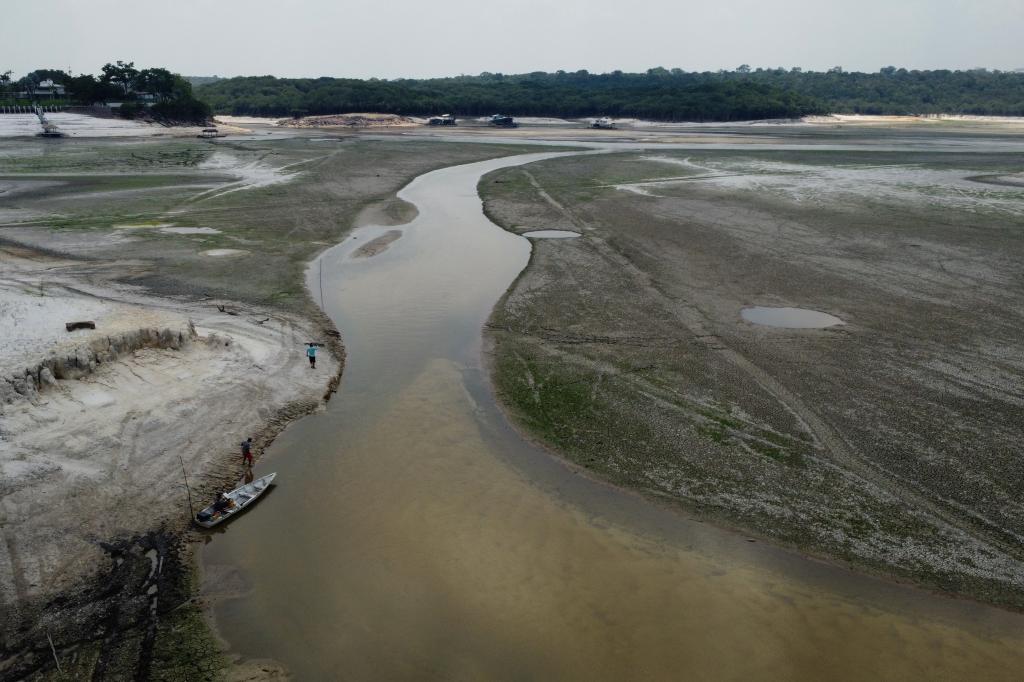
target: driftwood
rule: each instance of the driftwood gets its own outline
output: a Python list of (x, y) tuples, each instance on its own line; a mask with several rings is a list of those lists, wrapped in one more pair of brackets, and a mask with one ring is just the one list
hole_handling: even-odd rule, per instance
[(95, 329), (96, 325), (94, 321), (77, 321), (75, 322), (68, 322), (65, 324), (67, 332), (69, 332), (81, 329)]

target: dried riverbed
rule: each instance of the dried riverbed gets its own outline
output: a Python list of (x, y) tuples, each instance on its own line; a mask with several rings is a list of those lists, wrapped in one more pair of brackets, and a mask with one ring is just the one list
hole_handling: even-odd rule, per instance
[[(216, 675), (225, 663), (208, 633), (192, 587), (192, 534), (186, 533), (188, 500), (181, 482), (183, 459), (198, 503), (241, 473), (235, 443), (252, 434), (261, 446), (297, 416), (317, 408), (336, 375), (342, 350), (302, 284), (308, 258), (342, 237), (362, 213), (391, 220), (408, 212), (392, 195), (412, 177), (437, 166), (510, 153), (501, 147), (333, 139), (329, 149), (297, 134), (256, 140), (16, 139), (0, 146), (0, 388), (0, 677), (57, 676), (50, 639), (66, 674), (77, 679), (199, 679)], [(165, 326), (190, 342), (166, 349), (106, 338), (155, 328), (157, 340)], [(315, 373), (307, 367), (301, 349), (309, 339), (329, 344)], [(71, 354), (79, 375), (52, 377), (50, 353)], [(95, 319), (97, 331), (67, 333), (65, 320)]]
[[(502, 291), (528, 261), (529, 242), (501, 231), (482, 217), (476, 179), (489, 171), (545, 158), (532, 155), (445, 169), (420, 177), (399, 195), (420, 211), (384, 253), (356, 259), (355, 252), (393, 228), (368, 226), (323, 256), (310, 272), (310, 285), (345, 336), (349, 358), (342, 390), (323, 415), (303, 419), (283, 434), (268, 452), (265, 467), (278, 471), (280, 483), (271, 495), (205, 547), (206, 590), (217, 599), (216, 623), (236, 654), (282, 662), (297, 678), (588, 679), (676, 679), (681, 675), (713, 679), (918, 679), (925, 677), (1011, 679), (1023, 661), (1020, 616), (859, 576), (705, 525), (588, 478), (517, 436), (497, 410), (481, 365), (479, 330)], [(543, 241), (556, 249), (587, 238)]]
[[(416, 209), (392, 194), (410, 178), (433, 168), (514, 153), (491, 138), (488, 145), (273, 131), (225, 140), (20, 141), (0, 147), (0, 216), (4, 241), (74, 258), (65, 275), (102, 271), (118, 286), (200, 306), (217, 318), (216, 299), (255, 327), (280, 308), (315, 316), (301, 278), (308, 259), (357, 224), (374, 223), (325, 255), (323, 300), (342, 328), (353, 357), (340, 398), (325, 414), (288, 429), (258, 467), (281, 471), (283, 482), (241, 521), (209, 536), (205, 588), (236, 654), (284, 661), (299, 677), (678, 677), (681, 670), (708, 677), (995, 677), (1020, 669), (1019, 617), (857, 576), (715, 529), (593, 481), (518, 437), (500, 417), (480, 366), (480, 329), (494, 302), (526, 261), (530, 244), (480, 221), (475, 175), (500, 165), (441, 171), (441, 189), (422, 178), (402, 194), (425, 211), (423, 219), (404, 226)], [(47, 634), (73, 677), (216, 678), (225, 662), (207, 635), (191, 583), (189, 548), (174, 525), (129, 537), (99, 537), (107, 557), (91, 578), (38, 603), (19, 613), (5, 607), (0, 669), (55, 674)], [(565, 227), (584, 235), (576, 239), (534, 241), (534, 260), (547, 247), (586, 244), (593, 234), (577, 225), (524, 221), (525, 228)], [(599, 178), (602, 185), (649, 180), (673, 165), (651, 160), (641, 176), (615, 171)], [(234, 464), (204, 476), (204, 495), (234, 476)], [(1014, 178), (1012, 168), (978, 168), (977, 178)], [(858, 315), (826, 305), (846, 322), (843, 333), (858, 329)], [(279, 669), (263, 661), (237, 673), (246, 675)], [(542, 182), (547, 198), (559, 202), (557, 183)], [(780, 306), (788, 301), (764, 298), (742, 304)], [(214, 452), (224, 462), (238, 462), (234, 452)], [(312, 295), (321, 297), (317, 267)], [(232, 441), (230, 424), (216, 434)], [(828, 133), (817, 142), (845, 142)], [(883, 134), (871, 143), (896, 144)]]
[[(1024, 161), (1019, 153), (994, 151), (987, 140), (963, 139), (961, 153), (948, 152), (950, 139), (936, 135), (934, 151), (926, 151), (923, 138), (905, 152), (815, 150), (773, 151), (667, 151), (567, 158), (496, 173), (481, 183), (489, 215), (516, 233), (540, 228), (578, 230), (582, 239), (535, 242), (531, 264), (496, 312), (491, 327), (499, 392), (523, 425), (573, 461), (610, 479), (770, 538), (882, 573), (910, 578), (936, 588), (1020, 608), (1024, 603), (1024, 569), (1020, 407), (1024, 354), (1019, 334), (1024, 191), (985, 185), (976, 176), (1012, 174)], [(798, 308), (830, 315), (819, 330), (801, 320), (773, 328), (744, 321), (757, 306), (774, 311)]]

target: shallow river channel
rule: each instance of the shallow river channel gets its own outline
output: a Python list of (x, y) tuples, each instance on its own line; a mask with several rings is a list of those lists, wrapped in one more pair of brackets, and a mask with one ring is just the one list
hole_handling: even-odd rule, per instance
[(591, 480), (516, 434), (497, 409), (481, 364), (481, 330), (493, 306), (528, 261), (530, 241), (497, 228), (484, 217), (476, 187), (482, 173), (559, 155), (545, 152), (442, 169), (419, 177), (399, 193), (420, 212), (389, 247), (371, 257), (353, 257), (359, 247), (394, 228), (362, 227), (310, 269), (310, 286), (340, 328), (349, 354), (341, 388), (324, 413), (302, 419), (284, 432), (259, 462), (256, 475), (278, 471), (277, 484), (255, 507), (214, 535), (202, 553), (207, 585), (237, 593), (214, 607), (218, 628), (235, 652), (246, 657), (275, 659), (288, 667), (298, 680), (370, 679), (663, 680), (954, 680), (1020, 679), (1024, 672), (1024, 617), (859, 575), (689, 519), (686, 515)]

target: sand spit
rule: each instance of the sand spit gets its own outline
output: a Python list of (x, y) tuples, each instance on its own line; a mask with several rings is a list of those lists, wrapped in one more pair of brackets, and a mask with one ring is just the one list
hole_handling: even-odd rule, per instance
[(403, 234), (401, 230), (390, 230), (373, 239), (360, 247), (352, 253), (352, 258), (366, 258), (378, 255), (387, 249), (395, 241), (400, 238)]
[[(0, 325), (5, 331), (0, 351), (1, 399), (0, 405), (0, 609), (9, 632), (22, 607), (77, 585), (86, 577), (112, 570), (114, 558), (104, 548), (115, 539), (137, 536), (165, 524), (183, 525), (188, 514), (179, 456), (198, 490), (206, 489), (228, 462), (234, 465), (234, 447), (245, 435), (258, 435), (274, 417), (292, 409), (297, 415), (315, 408), (338, 369), (337, 361), (326, 355), (314, 373), (303, 360), (303, 344), (321, 335), (310, 323), (283, 313), (251, 310), (228, 302), (187, 302), (145, 297), (129, 289), (100, 284), (70, 272), (82, 265), (9, 253), (0, 260)], [(82, 318), (95, 320), (97, 329), (67, 333), (64, 322)]]

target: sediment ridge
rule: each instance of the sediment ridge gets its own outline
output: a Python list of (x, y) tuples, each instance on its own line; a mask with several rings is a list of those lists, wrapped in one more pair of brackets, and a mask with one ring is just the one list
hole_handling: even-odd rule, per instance
[[(198, 336), (194, 327), (190, 324), (186, 329), (145, 328), (92, 340), (68, 352), (50, 355), (36, 364), (25, 369), (23, 373), (16, 373), (0, 378), (0, 405), (35, 399), (45, 389), (57, 386), (58, 380), (74, 380), (93, 373), (103, 363), (112, 362), (125, 355), (144, 348), (154, 348), (179, 350), (196, 340)], [(219, 338), (215, 336), (203, 340), (208, 343), (220, 342)]]

